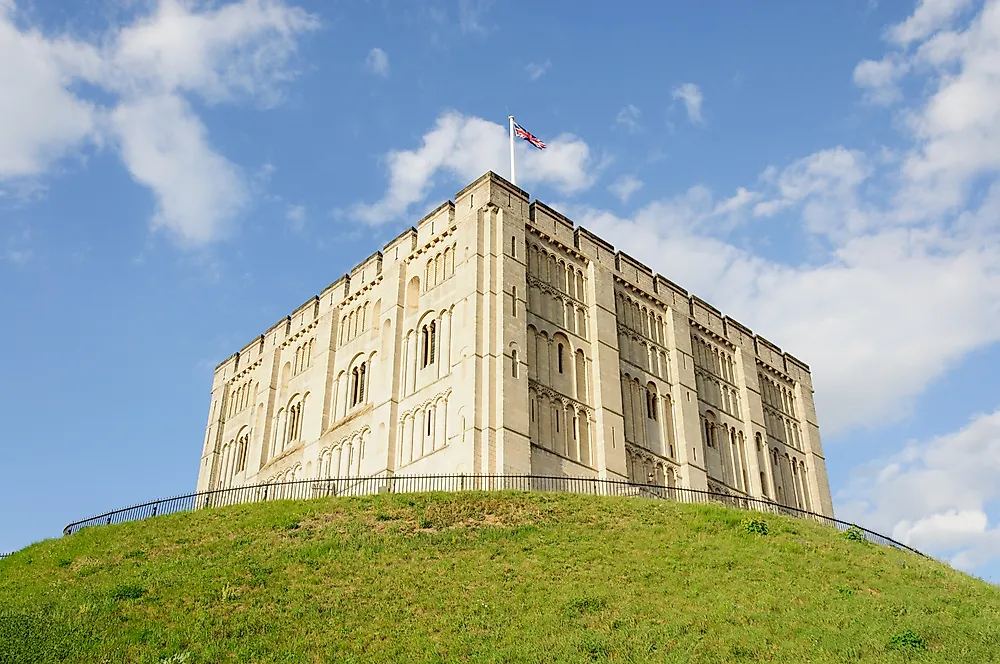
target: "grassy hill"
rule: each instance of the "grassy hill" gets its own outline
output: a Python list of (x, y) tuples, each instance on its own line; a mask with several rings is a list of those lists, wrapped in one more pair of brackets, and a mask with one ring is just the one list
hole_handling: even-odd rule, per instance
[[(922, 662), (975, 663), (1000, 661), (1000, 590), (933, 561), (859, 541), (809, 522), (707, 506), (557, 494), (463, 493), (276, 502), (200, 511), (116, 526), (90, 528), (66, 538), (38, 543), (0, 562), (0, 662), (400, 662)], [(752, 523), (747, 518), (765, 519), (767, 533)]]

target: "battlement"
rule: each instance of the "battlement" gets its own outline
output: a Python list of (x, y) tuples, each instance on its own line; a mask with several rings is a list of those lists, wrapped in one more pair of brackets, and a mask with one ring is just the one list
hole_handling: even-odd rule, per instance
[(413, 226), (407, 228), (326, 288), (269, 329), (266, 333), (220, 364), (216, 369), (217, 373), (231, 363), (246, 366), (246, 352), (253, 353), (254, 344), (264, 347), (262, 338), (270, 348), (308, 322), (305, 308), (315, 302), (314, 318), (337, 308), (380, 276), (385, 265), (407, 260), (433, 242), (437, 236), (459, 223), (468, 223), (476, 219), (469, 211), (489, 204), (524, 214), (526, 222), (541, 236), (614, 272), (615, 277), (662, 306), (686, 311), (693, 320), (714, 334), (754, 353), (766, 364), (789, 375), (809, 376), (808, 366), (703, 300), (626, 253), (616, 250), (614, 245), (574, 222), (562, 213), (539, 200), (531, 201), (529, 193), (492, 171), (488, 171), (423, 217)]

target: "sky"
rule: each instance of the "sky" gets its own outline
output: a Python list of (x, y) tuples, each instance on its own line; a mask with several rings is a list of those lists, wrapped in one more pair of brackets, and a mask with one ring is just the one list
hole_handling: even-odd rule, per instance
[(0, 0), (0, 341), (6, 350), (0, 380), (0, 552), (59, 535), (66, 522), (132, 503), (194, 491), (215, 366), (487, 170), (508, 175), (507, 114), (550, 146), (543, 152), (518, 142), (518, 185), (810, 365), (836, 514), (896, 538), (972, 574), (1000, 584), (1000, 77), (1000, 0), (639, 3), (584, 11), (578, 2), (516, 3), (483, 0), (377, 1)]

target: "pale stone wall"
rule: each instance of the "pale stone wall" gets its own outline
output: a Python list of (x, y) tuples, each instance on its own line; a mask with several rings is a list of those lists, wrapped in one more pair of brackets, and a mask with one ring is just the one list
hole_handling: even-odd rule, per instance
[(833, 513), (808, 366), (553, 210), (493, 173), (487, 173), (256, 339), (217, 367), (197, 488), (201, 490), (278, 480), (398, 474), (531, 474), (631, 480), (761, 497), (829, 515)]

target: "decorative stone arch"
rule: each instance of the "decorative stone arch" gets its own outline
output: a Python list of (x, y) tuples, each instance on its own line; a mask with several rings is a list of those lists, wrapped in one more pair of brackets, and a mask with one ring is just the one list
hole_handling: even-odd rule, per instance
[(357, 352), (350, 360), (346, 374), (346, 380), (344, 381), (345, 397), (343, 401), (345, 405), (344, 413), (367, 402), (367, 398), (371, 371), (365, 352)]
[(526, 328), (526, 359), (528, 377), (532, 379), (537, 379), (537, 360), (536, 351), (538, 332), (534, 325), (529, 324)]
[(370, 321), (369, 328), (373, 333), (377, 333), (379, 331), (381, 324), (381, 319), (382, 301), (380, 297), (374, 304), (372, 308), (372, 313)]
[(575, 395), (578, 400), (587, 403), (589, 398), (588, 381), (588, 363), (586, 357), (582, 348), (576, 348), (574, 355), (574, 361), (575, 365), (574, 369), (575, 379)]
[(538, 444), (545, 449), (552, 449), (553, 444), (551, 428), (552, 415), (551, 408), (551, 402), (547, 394), (543, 392), (538, 394), (537, 400), (538, 412), (538, 422), (537, 426), (538, 436)]
[(552, 360), (553, 377), (557, 374), (562, 375), (569, 375), (570, 370), (569, 367), (574, 350), (569, 337), (561, 331), (557, 331), (552, 334), (553, 354)]
[(420, 278), (417, 276), (413, 276), (408, 283), (406, 293), (406, 305), (407, 313), (413, 313), (418, 309), (419, 305), (421, 290)]
[(280, 386), (283, 391), (287, 387), (292, 374), (292, 369), (290, 361), (286, 361), (283, 365), (281, 370), (280, 377)]
[(519, 349), (520, 351), (519, 345), (515, 342), (510, 342), (508, 348), (508, 352), (510, 367), (510, 374), (512, 378), (519, 378), (522, 358)]
[(706, 437), (706, 445), (714, 449), (718, 449), (717, 440), (718, 419), (713, 411), (709, 409), (705, 411), (703, 420)]

